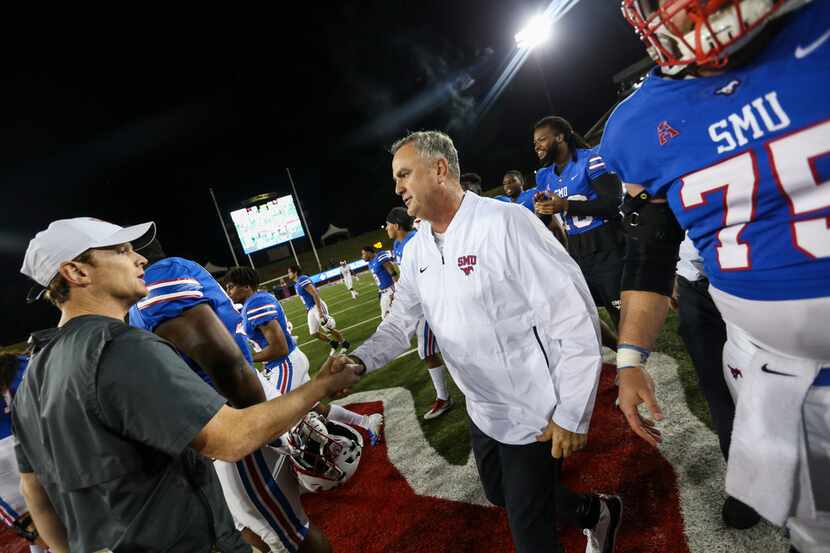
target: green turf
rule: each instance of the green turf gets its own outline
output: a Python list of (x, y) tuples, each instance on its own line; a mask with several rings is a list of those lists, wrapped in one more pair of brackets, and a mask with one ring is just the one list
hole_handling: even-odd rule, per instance
[[(466, 437), (468, 421), (463, 396), (449, 377), (450, 394), (456, 406), (440, 418), (426, 421), (421, 418), (435, 398), (435, 392), (424, 364), (418, 357), (417, 352), (412, 351), (381, 369), (367, 376), (354, 388), (354, 392), (400, 386), (412, 392), (420, 423), (429, 443), (452, 464), (466, 464), (470, 450), (469, 441)], [(344, 286), (338, 283), (320, 288), (320, 293), (341, 330), (354, 348), (370, 336), (380, 322), (377, 288), (372, 279), (365, 275), (354, 285), (360, 296), (353, 301)], [(682, 342), (676, 332), (676, 316), (672, 313), (658, 340), (657, 350), (670, 355), (679, 362), (681, 377), (691, 411), (706, 424), (710, 424), (704, 400), (697, 389), (694, 372)], [(294, 335), (298, 336), (301, 349), (309, 357), (312, 374), (316, 373), (330, 352), (328, 344), (309, 337), (305, 309), (296, 296), (282, 302), (287, 315), (294, 326)], [(414, 339), (411, 348), (416, 348)]]

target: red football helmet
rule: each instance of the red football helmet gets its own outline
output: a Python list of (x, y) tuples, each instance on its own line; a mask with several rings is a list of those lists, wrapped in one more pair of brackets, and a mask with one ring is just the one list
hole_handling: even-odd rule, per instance
[(635, 29), (638, 35), (645, 43), (649, 54), (663, 69), (664, 73), (675, 74), (691, 64), (701, 67), (722, 67), (728, 62), (728, 56), (744, 46), (773, 18), (807, 4), (810, 0), (622, 0), (623, 15)]

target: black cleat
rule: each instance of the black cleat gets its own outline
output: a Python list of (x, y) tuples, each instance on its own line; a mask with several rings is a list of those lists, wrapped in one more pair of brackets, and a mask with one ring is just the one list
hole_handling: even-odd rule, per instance
[(724, 503), (722, 510), (722, 519), (726, 526), (735, 529), (743, 530), (748, 529), (756, 525), (761, 519), (760, 515), (752, 508), (739, 500), (732, 497), (728, 496)]
[(614, 496), (599, 494), (601, 504), (599, 520), (593, 528), (582, 530), (587, 538), (586, 553), (613, 553), (614, 551), (616, 538), (622, 521), (623, 502), (619, 496)]

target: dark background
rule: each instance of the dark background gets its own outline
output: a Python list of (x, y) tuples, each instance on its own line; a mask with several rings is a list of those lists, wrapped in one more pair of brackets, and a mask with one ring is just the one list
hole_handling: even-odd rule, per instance
[(483, 99), (515, 51), (513, 36), (530, 16), (543, 10), (547, 1), (453, 0), (414, 3), (367, 0), (329, 3), (315, 9), (292, 5), (290, 15), (246, 14), (244, 26), (229, 16), (224, 25), (201, 23), (196, 15), (185, 24), (131, 21), (137, 29), (102, 25), (29, 35), (7, 47), (0, 88), (0, 203), (0, 301), (4, 314), (0, 328), (0, 345), (23, 340), (31, 330), (55, 324), (57, 312), (49, 305), (25, 305), (28, 282), (18, 271), (29, 239), (54, 219), (87, 215), (124, 225), (154, 219), (167, 253), (228, 266), (232, 261), (207, 188), (213, 187), (223, 211), (239, 208), (244, 199), (262, 192), (290, 193), (284, 167), (290, 167), (315, 238), (331, 223), (358, 233), (380, 227), (389, 208), (400, 204), (392, 185), (388, 145), (408, 130), (436, 128), (450, 132), (459, 148), (462, 170), (481, 174), (485, 189), (499, 184), (506, 169), (519, 169), (530, 175), (537, 164), (531, 148), (532, 123), (549, 113), (563, 115), (581, 132), (587, 131), (613, 104), (617, 95), (611, 76), (644, 56), (644, 50), (620, 14), (618, 1), (583, 0), (555, 25), (553, 38), (530, 57), (485, 117), (476, 116)]

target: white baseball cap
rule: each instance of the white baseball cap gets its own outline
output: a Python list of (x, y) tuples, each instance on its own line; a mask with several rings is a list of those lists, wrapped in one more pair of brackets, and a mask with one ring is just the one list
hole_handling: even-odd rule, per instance
[(31, 302), (39, 299), (52, 280), (57, 275), (62, 264), (70, 261), (90, 248), (102, 248), (141, 240), (133, 246), (136, 250), (152, 241), (155, 235), (155, 222), (149, 222), (124, 228), (98, 219), (87, 217), (70, 218), (52, 222), (46, 229), (38, 233), (30, 242), (25, 254), (21, 272), (39, 285), (30, 290), (27, 301)]

